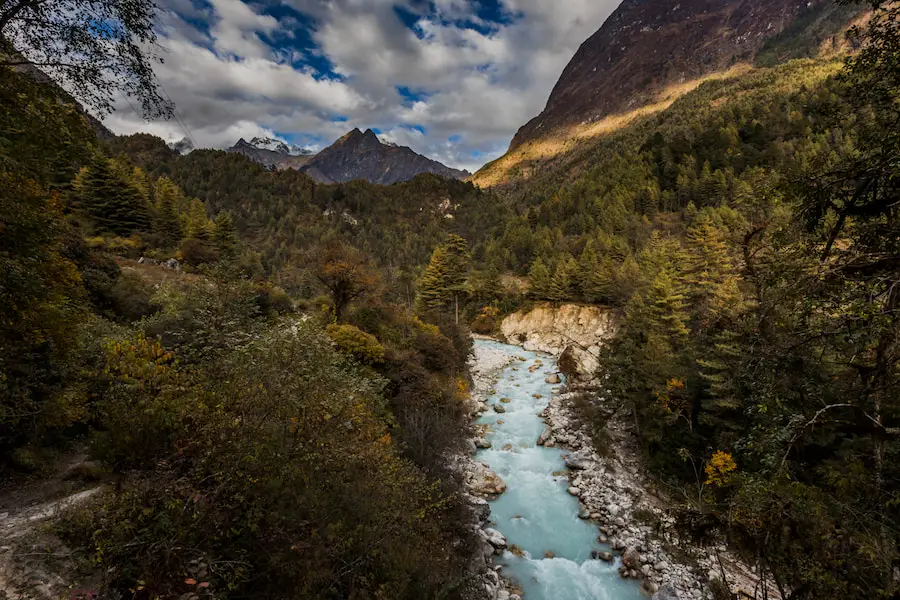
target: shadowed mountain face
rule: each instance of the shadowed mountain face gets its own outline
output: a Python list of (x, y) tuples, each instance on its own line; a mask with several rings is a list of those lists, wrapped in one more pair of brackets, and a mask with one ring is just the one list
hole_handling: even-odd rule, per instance
[(248, 143), (242, 139), (227, 151), (241, 154), (270, 168), (284, 169), (289, 168), (300, 170), (321, 183), (340, 183), (360, 179), (373, 183), (386, 185), (409, 180), (420, 174), (429, 173), (452, 179), (461, 179), (471, 175), (466, 171), (453, 169), (419, 154), (408, 148), (382, 142), (371, 129), (364, 132), (354, 129), (317, 154), (302, 154), (290, 153), (284, 148), (272, 148), (272, 144), (264, 144), (255, 139)]
[(593, 122), (611, 114), (627, 111), (651, 103), (664, 89), (722, 70), (739, 61), (753, 60), (764, 46), (801, 19), (810, 20), (825, 18), (835, 4), (829, 0), (625, 0), (599, 30), (583, 44), (566, 68), (552, 92), (545, 110), (519, 130), (509, 148), (514, 149), (525, 142), (546, 137), (565, 127)]
[(301, 170), (320, 182), (337, 183), (360, 179), (379, 184), (390, 184), (409, 180), (422, 173), (430, 173), (452, 179), (461, 179), (470, 175), (468, 172), (450, 168), (438, 162), (418, 154), (409, 148), (381, 142), (371, 129), (364, 132), (354, 129), (311, 159)]

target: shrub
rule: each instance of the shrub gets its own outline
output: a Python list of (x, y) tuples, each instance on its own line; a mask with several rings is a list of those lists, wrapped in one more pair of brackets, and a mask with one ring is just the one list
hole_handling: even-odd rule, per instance
[[(121, 463), (121, 456), (135, 469), (123, 483), (120, 490), (67, 517), (61, 532), (70, 543), (79, 545), (107, 577), (108, 591), (141, 599), (180, 596), (201, 589), (219, 599), (253, 597), (410, 599), (440, 597), (447, 583), (459, 579), (465, 562), (439, 524), (452, 525), (443, 496), (412, 464), (401, 458), (380, 414), (382, 382), (343, 360), (311, 325), (297, 322), (292, 328), (280, 326), (209, 365), (194, 385), (178, 384), (186, 393), (173, 395), (170, 385), (179, 370), (173, 358), (155, 344), (139, 337), (110, 349), (111, 387), (140, 393), (139, 406), (104, 412), (104, 425), (118, 443), (105, 446), (104, 458)], [(149, 426), (155, 433), (156, 444), (123, 444)], [(119, 394), (110, 405), (130, 400)]]
[(352, 325), (344, 325), (332, 324), (327, 327), (327, 334), (340, 351), (353, 357), (365, 364), (373, 365), (383, 362), (385, 355), (385, 350), (376, 337), (363, 331)]

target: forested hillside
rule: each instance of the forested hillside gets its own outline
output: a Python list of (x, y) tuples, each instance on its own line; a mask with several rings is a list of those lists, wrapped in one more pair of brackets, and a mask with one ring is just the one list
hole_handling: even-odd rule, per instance
[[(468, 382), (465, 364), (471, 341), (447, 312), (425, 310), (417, 315), (394, 298), (413, 297), (415, 272), (445, 235), (444, 225), (479, 228), (467, 215), (474, 200), (487, 196), (466, 184), (428, 177), (389, 189), (360, 183), (316, 188), (306, 176), (293, 172), (272, 173), (242, 157), (221, 152), (200, 152), (178, 159), (158, 139), (145, 136), (112, 142), (133, 152), (134, 160), (98, 141), (77, 108), (54, 88), (4, 66), (0, 71), (3, 119), (0, 123), (0, 427), (4, 489), (14, 490), (52, 476), (58, 460), (85, 451), (91, 460), (75, 469), (66, 487), (105, 484), (110, 492), (68, 514), (52, 531), (82, 558), (67, 574), (72, 585), (86, 577), (107, 594), (154, 598), (184, 595), (331, 598), (471, 598), (476, 572), (469, 568), (476, 544), (458, 473), (447, 460), (465, 447)], [(32, 556), (16, 545), (9, 559)], [(405, 201), (402, 214), (391, 208), (398, 197)], [(406, 277), (407, 289), (390, 279)]]
[[(780, 61), (807, 54), (811, 42), (772, 37), (756, 65), (721, 74), (652, 113), (640, 113), (506, 186), (490, 189), (428, 175), (385, 187), (360, 181), (325, 186), (294, 170), (272, 171), (238, 154), (204, 149), (182, 156), (146, 133), (100, 141), (69, 97), (0, 60), (0, 443), (5, 490), (48, 478), (61, 457), (87, 453), (73, 486), (103, 485), (90, 502), (67, 513), (48, 533), (74, 554), (73, 581), (90, 578), (112, 598), (477, 599), (484, 595), (471, 563), (481, 550), (454, 457), (467, 450), (470, 328), (495, 335), (502, 315), (531, 303), (573, 302), (608, 306), (618, 316), (618, 332), (599, 358), (603, 389), (585, 392), (577, 407), (602, 451), (614, 415), (633, 423), (649, 473), (673, 503), (678, 525), (700, 545), (727, 540), (786, 600), (896, 598), (900, 589), (900, 147), (900, 6), (872, 0), (873, 17), (850, 31), (850, 55)], [(129, 80), (151, 109), (165, 109), (146, 71)], [(153, 38), (148, 14), (107, 14)], [(93, 108), (106, 107), (102, 69), (78, 84), (96, 89)], [(814, 19), (795, 26), (811, 35), (831, 35), (834, 23)], [(857, 14), (843, 1), (831, 15)]]
[(484, 260), (529, 277), (531, 297), (539, 300), (596, 302), (620, 307), (624, 325), (600, 361), (615, 403), (586, 398), (582, 415), (594, 424), (599, 446), (612, 411), (633, 417), (649, 464), (670, 493), (683, 501), (682, 523), (700, 537), (723, 531), (762, 571), (771, 575), (783, 598), (888, 598), (898, 594), (898, 426), (900, 422), (897, 211), (900, 158), (899, 8), (879, 3), (869, 27), (850, 32), (865, 49), (850, 59), (797, 61), (705, 83), (658, 114), (642, 118), (602, 138), (562, 168), (548, 170), (506, 192), (518, 215), (500, 236), (484, 243)]

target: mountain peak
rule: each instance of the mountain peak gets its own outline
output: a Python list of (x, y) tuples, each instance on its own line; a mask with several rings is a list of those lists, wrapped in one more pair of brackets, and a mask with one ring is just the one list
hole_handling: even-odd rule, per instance
[(672, 0), (624, 0), (597, 32), (584, 42), (566, 68), (552, 92), (543, 112), (519, 130), (510, 145), (511, 150), (528, 141), (562, 133), (569, 127), (591, 123), (613, 114), (629, 111), (655, 102), (662, 93), (677, 86), (729, 68), (736, 61), (752, 61), (768, 41), (783, 33), (802, 16), (806, 19), (819, 19), (821, 14), (834, 9), (830, 0), (682, 0), (674, 6)]

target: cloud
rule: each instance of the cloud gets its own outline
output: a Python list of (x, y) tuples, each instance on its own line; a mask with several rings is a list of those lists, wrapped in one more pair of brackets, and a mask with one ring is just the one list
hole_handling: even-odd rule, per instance
[[(155, 69), (160, 82), (176, 104), (180, 118), (199, 146), (228, 147), (240, 137), (271, 135), (296, 142), (326, 145), (353, 127), (380, 129), (384, 137), (452, 166), (473, 170), (504, 152), (515, 130), (541, 111), (557, 78), (580, 44), (598, 29), (620, 0), (368, 0), (292, 0), (267, 4), (228, 0), (163, 0), (160, 31), (165, 61)], [(106, 124), (118, 132), (148, 131), (173, 141), (186, 135), (177, 122), (143, 122), (124, 100)]]

